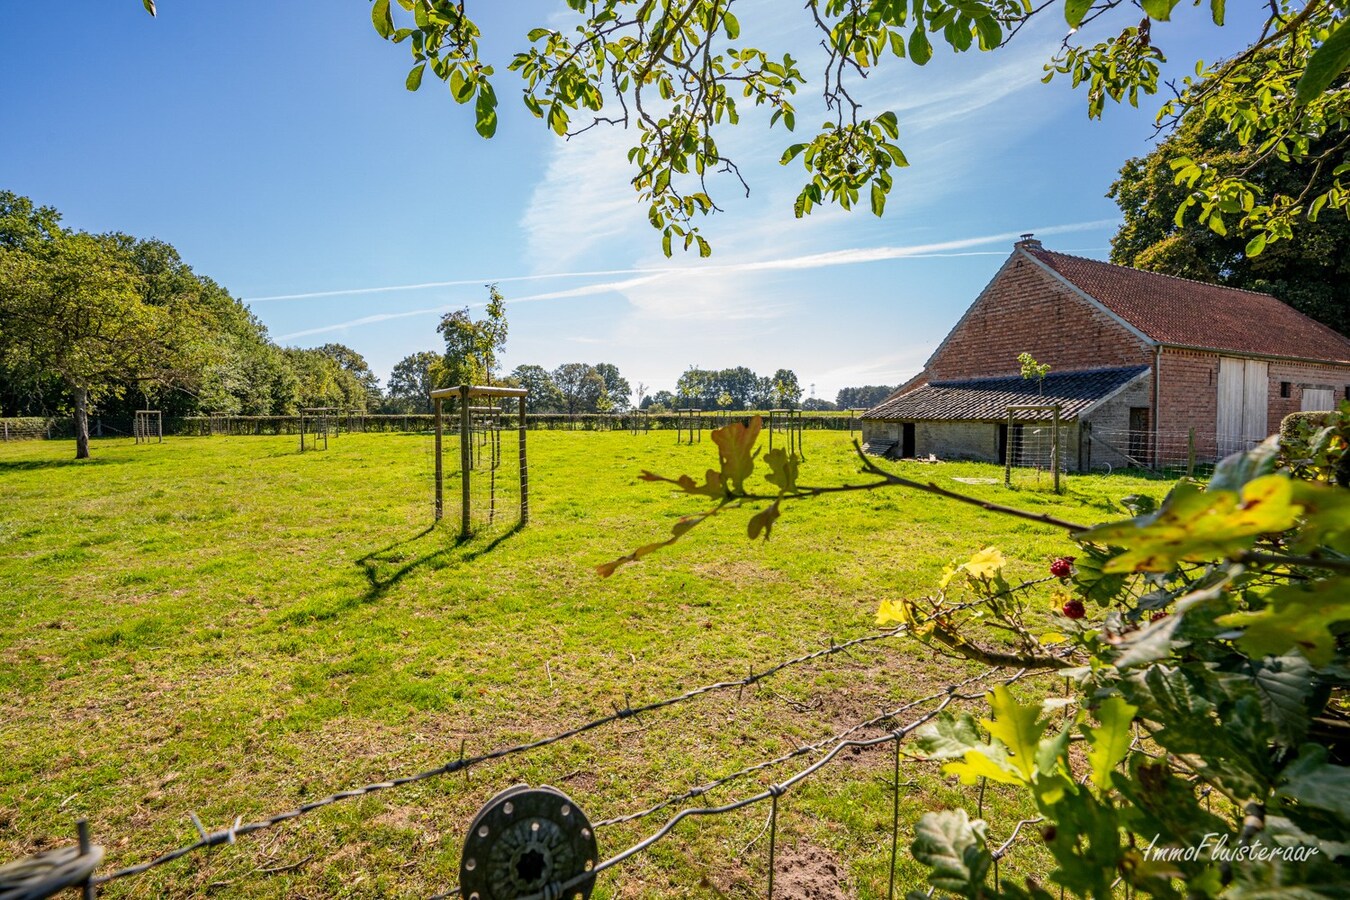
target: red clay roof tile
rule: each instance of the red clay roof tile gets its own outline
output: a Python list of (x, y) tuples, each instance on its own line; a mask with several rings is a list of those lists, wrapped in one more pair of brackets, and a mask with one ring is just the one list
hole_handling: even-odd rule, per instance
[(1148, 337), (1161, 343), (1249, 354), (1345, 362), (1350, 361), (1350, 339), (1308, 317), (1270, 295), (1214, 285), (1025, 246), (1024, 250)]

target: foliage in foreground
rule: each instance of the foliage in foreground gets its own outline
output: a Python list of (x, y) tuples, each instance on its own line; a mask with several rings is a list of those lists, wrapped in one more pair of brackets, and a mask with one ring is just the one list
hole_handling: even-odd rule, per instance
[[(723, 154), (718, 137), (751, 107), (763, 109), (770, 125), (796, 129), (796, 97), (809, 79), (772, 30), (756, 35), (756, 22), (743, 26), (727, 0), (566, 2), (571, 13), (529, 30), (507, 66), (524, 80), (523, 105), (552, 131), (567, 138), (600, 125), (633, 125), (638, 135), (629, 155), (633, 185), (669, 255), (676, 243), (706, 256), (712, 251), (695, 223), (717, 209), (708, 177), (719, 172), (747, 188), (737, 164)], [(855, 94), (855, 82), (878, 77), (881, 66), (905, 59), (923, 67), (940, 49), (998, 51), (1036, 15), (1059, 15), (1070, 28), (1057, 54), (1045, 66), (1047, 81), (1059, 75), (1085, 90), (1089, 117), (1100, 117), (1107, 102), (1136, 104), (1159, 88), (1165, 24), (1189, 5), (1206, 6), (1215, 26), (1225, 24), (1226, 0), (1136, 0), (1048, 0), (807, 0), (803, 16), (825, 51), (820, 81), (827, 121), (783, 152), (782, 164), (801, 161), (807, 178), (792, 207), (799, 218), (826, 201), (848, 209), (866, 202), (880, 216), (893, 184), (892, 169), (907, 166), (895, 112), (869, 109)], [(1345, 152), (1350, 95), (1333, 87), (1350, 62), (1350, 25), (1345, 24), (1346, 0), (1271, 0), (1247, 52), (1211, 66), (1201, 61), (1158, 114), (1164, 124), (1195, 108), (1215, 116), (1241, 145), (1294, 164), (1322, 161), (1333, 169), (1334, 185), (1290, 192), (1235, 172), (1192, 165), (1181, 172), (1188, 190), (1181, 212), (1220, 233), (1234, 223), (1253, 232), (1262, 244), (1289, 237), (1295, 224), (1322, 209), (1350, 209)], [(495, 67), (479, 53), (482, 33), (463, 5), (445, 0), (396, 0), (372, 0), (372, 24), (381, 38), (410, 47), (412, 62), (405, 86), (417, 91), (428, 73), (447, 84), (456, 103), (473, 105), (476, 128), (484, 138), (495, 135), (499, 116)]]
[[(1080, 550), (1051, 564), (1051, 601), (1064, 614), (1060, 631), (1036, 633), (1028, 613), (1047, 601), (1034, 585), (1012, 588), (1002, 575), (1005, 559), (990, 547), (946, 573), (938, 590), (925, 598), (883, 601), (877, 623), (902, 625), (939, 651), (1012, 666), (1055, 669), (1077, 685), (1078, 702), (1056, 697), (1027, 703), (1001, 687), (990, 695), (990, 718), (946, 714), (922, 733), (921, 749), (968, 785), (987, 780), (1018, 787), (1036, 804), (1041, 837), (1057, 863), (1048, 880), (1079, 897), (1109, 898), (1118, 883), (1154, 896), (1338, 896), (1343, 894), (1350, 843), (1350, 717), (1346, 705), (1350, 671), (1344, 647), (1350, 628), (1350, 492), (1338, 484), (1350, 423), (1350, 407), (1221, 462), (1207, 486), (1184, 479), (1158, 504), (1135, 497), (1133, 518), (1090, 527), (987, 503), (985, 508), (1064, 527)], [(864, 458), (863, 469), (877, 479), (869, 484), (816, 488), (801, 485), (797, 461), (778, 449), (764, 456), (771, 493), (746, 489), (754, 471), (760, 422), (713, 431), (721, 464), (702, 480), (643, 474), (714, 502), (710, 510), (680, 519), (668, 540), (646, 545), (598, 569), (604, 575), (676, 541), (707, 518), (747, 503), (769, 502), (749, 519), (748, 535), (768, 537), (783, 503), (834, 492), (902, 487), (976, 501), (885, 472)], [(990, 884), (994, 858), (983, 821), (971, 821), (964, 810), (946, 810), (921, 817), (912, 850), (938, 891), (969, 897), (1053, 897), (1036, 880)], [(1005, 632), (1009, 648), (981, 646), (974, 637), (976, 623)]]

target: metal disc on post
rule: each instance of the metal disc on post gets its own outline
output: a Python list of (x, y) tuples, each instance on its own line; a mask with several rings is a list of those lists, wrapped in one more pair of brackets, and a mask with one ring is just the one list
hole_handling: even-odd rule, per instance
[(463, 850), (460, 872), (460, 887), (462, 900), (510, 900), (536, 894), (550, 897), (589, 898), (595, 884), (593, 877), (563, 894), (556, 887), (592, 869), (599, 858), (595, 834), (586, 816), (566, 794), (547, 785), (534, 788), (521, 784), (502, 791), (486, 803), (472, 822)]

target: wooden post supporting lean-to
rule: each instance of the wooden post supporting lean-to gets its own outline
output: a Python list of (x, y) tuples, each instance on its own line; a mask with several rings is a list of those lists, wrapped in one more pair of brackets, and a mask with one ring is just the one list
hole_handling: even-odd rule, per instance
[(435, 478), (435, 507), (434, 512), (435, 520), (439, 521), (443, 515), (443, 463), (442, 459), (443, 411), (443, 401), (436, 397), (433, 401), (434, 409), (434, 427), (435, 431), (434, 442)]
[(473, 461), (473, 451), (471, 433), (470, 385), (463, 385), (459, 387), (460, 399), (460, 412), (461, 490), (461, 525), (460, 538), (467, 539), (471, 534), (471, 502), (470, 477)]
[(519, 466), (520, 490), (520, 522), (522, 526), (528, 523), (529, 511), (528, 471), (526, 446), (527, 442), (526, 407), (526, 397), (521, 395), (518, 399)]

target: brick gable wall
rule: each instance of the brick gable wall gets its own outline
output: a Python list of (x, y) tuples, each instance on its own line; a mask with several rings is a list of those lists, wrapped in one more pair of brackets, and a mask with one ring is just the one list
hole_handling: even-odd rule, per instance
[(1016, 374), (1021, 370), (1016, 357), (1024, 351), (1058, 371), (1152, 363), (1152, 347), (1019, 252), (1004, 266), (934, 355), (926, 369), (927, 380), (932, 381)]

